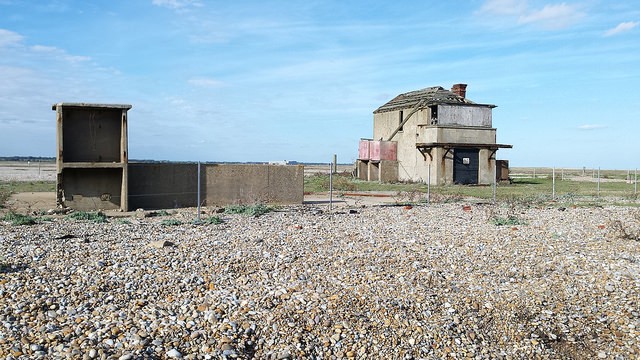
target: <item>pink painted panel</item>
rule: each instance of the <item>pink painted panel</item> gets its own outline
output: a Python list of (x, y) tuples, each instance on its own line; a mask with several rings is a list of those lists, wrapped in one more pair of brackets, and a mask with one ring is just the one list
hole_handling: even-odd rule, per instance
[(361, 139), (359, 145), (358, 153), (359, 151), (358, 159), (361, 160), (369, 160), (370, 158), (369, 151), (370, 153), (370, 141), (365, 139)]
[(381, 147), (381, 141), (377, 140), (374, 140), (369, 142), (370, 150), (369, 155), (370, 153), (370, 160), (378, 161), (382, 158), (380, 158), (381, 152), (380, 153)]
[(381, 141), (380, 143), (380, 147), (379, 154), (380, 160), (393, 160), (393, 161), (397, 160), (397, 142), (393, 141)]

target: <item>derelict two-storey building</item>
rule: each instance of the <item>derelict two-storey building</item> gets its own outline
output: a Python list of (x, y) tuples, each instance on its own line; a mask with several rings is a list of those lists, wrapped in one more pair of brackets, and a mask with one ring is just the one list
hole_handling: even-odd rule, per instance
[(373, 139), (361, 139), (357, 168), (359, 178), (371, 180), (392, 180), (430, 183), (436, 185), (452, 183), (467, 184), (492, 184), (496, 175), (496, 151), (501, 148), (511, 148), (511, 145), (500, 144), (496, 143), (496, 129), (492, 127), (492, 110), (496, 105), (475, 103), (466, 98), (466, 84), (455, 84), (450, 91), (438, 86), (400, 94), (374, 111)]

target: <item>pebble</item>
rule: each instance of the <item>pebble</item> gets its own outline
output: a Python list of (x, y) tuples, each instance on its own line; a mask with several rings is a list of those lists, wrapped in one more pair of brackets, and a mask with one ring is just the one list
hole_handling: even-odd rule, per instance
[(170, 358), (181, 359), (182, 357), (182, 355), (178, 350), (174, 349), (170, 349), (166, 354), (167, 357)]
[[(14, 226), (0, 220), (0, 255), (9, 266), (0, 275), (0, 357), (116, 359), (158, 358), (189, 359), (388, 358), (634, 358), (640, 355), (640, 248), (637, 241), (624, 236), (614, 224), (623, 224), (630, 230), (640, 228), (640, 210), (622, 207), (567, 207), (564, 212), (544, 204), (473, 204), (472, 211), (465, 211), (461, 203), (411, 207), (357, 207), (357, 216), (342, 208), (332, 214), (312, 205), (285, 207), (257, 218), (223, 213), (224, 225), (193, 225), (194, 209), (179, 209), (170, 215), (183, 223), (167, 228), (159, 217), (142, 217), (127, 224), (111, 220), (102, 224), (69, 220), (54, 214), (53, 220), (30, 226)], [(511, 226), (496, 226), (490, 219), (514, 215), (523, 220), (515, 232)]]

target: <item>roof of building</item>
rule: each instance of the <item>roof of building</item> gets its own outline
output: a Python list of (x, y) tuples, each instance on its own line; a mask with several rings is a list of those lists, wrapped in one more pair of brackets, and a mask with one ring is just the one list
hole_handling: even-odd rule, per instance
[(478, 104), (466, 98), (456, 94), (439, 86), (435, 86), (400, 94), (374, 111), (374, 113), (378, 113), (398, 110), (410, 108), (414, 108), (417, 106), (425, 106), (442, 104), (459, 105), (469, 105), (495, 107), (495, 105), (485, 104)]

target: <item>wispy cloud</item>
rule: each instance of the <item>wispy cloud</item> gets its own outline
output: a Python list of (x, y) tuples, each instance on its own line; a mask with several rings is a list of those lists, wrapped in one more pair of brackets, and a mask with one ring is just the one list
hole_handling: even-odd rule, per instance
[(483, 5), (480, 10), (481, 12), (498, 15), (520, 15), (526, 12), (527, 6), (527, 0), (487, 0)]
[(596, 124), (586, 124), (578, 126), (579, 131), (580, 130), (595, 130), (607, 128), (607, 126), (606, 125)]
[(615, 27), (606, 31), (603, 36), (611, 36), (619, 34), (625, 32), (629, 31), (637, 27), (640, 23), (636, 21), (632, 21), (628, 22), (623, 22), (619, 24)]
[(541, 10), (534, 10), (520, 16), (518, 22), (523, 24), (534, 23), (546, 28), (555, 29), (564, 28), (577, 22), (584, 16), (584, 14), (577, 5), (567, 5), (565, 2), (560, 4), (552, 5), (545, 5)]
[(87, 56), (83, 56), (71, 55), (62, 49), (50, 46), (36, 45), (31, 46), (31, 50), (37, 53), (43, 54), (54, 57), (72, 63), (76, 63), (91, 60), (91, 58)]
[(192, 7), (199, 7), (203, 5), (197, 0), (152, 0), (152, 4), (158, 6), (176, 10), (184, 9)]
[(559, 29), (567, 27), (577, 22), (585, 16), (580, 6), (565, 3), (555, 4), (547, 4), (540, 8), (532, 8), (527, 0), (487, 0), (481, 7), (478, 13), (482, 15), (491, 15), (505, 18), (509, 18), (517, 24), (530, 24), (549, 29)]
[(18, 44), (22, 42), (23, 40), (23, 36), (19, 34), (9, 30), (4, 29), (0, 29), (0, 47), (4, 47), (6, 46)]

